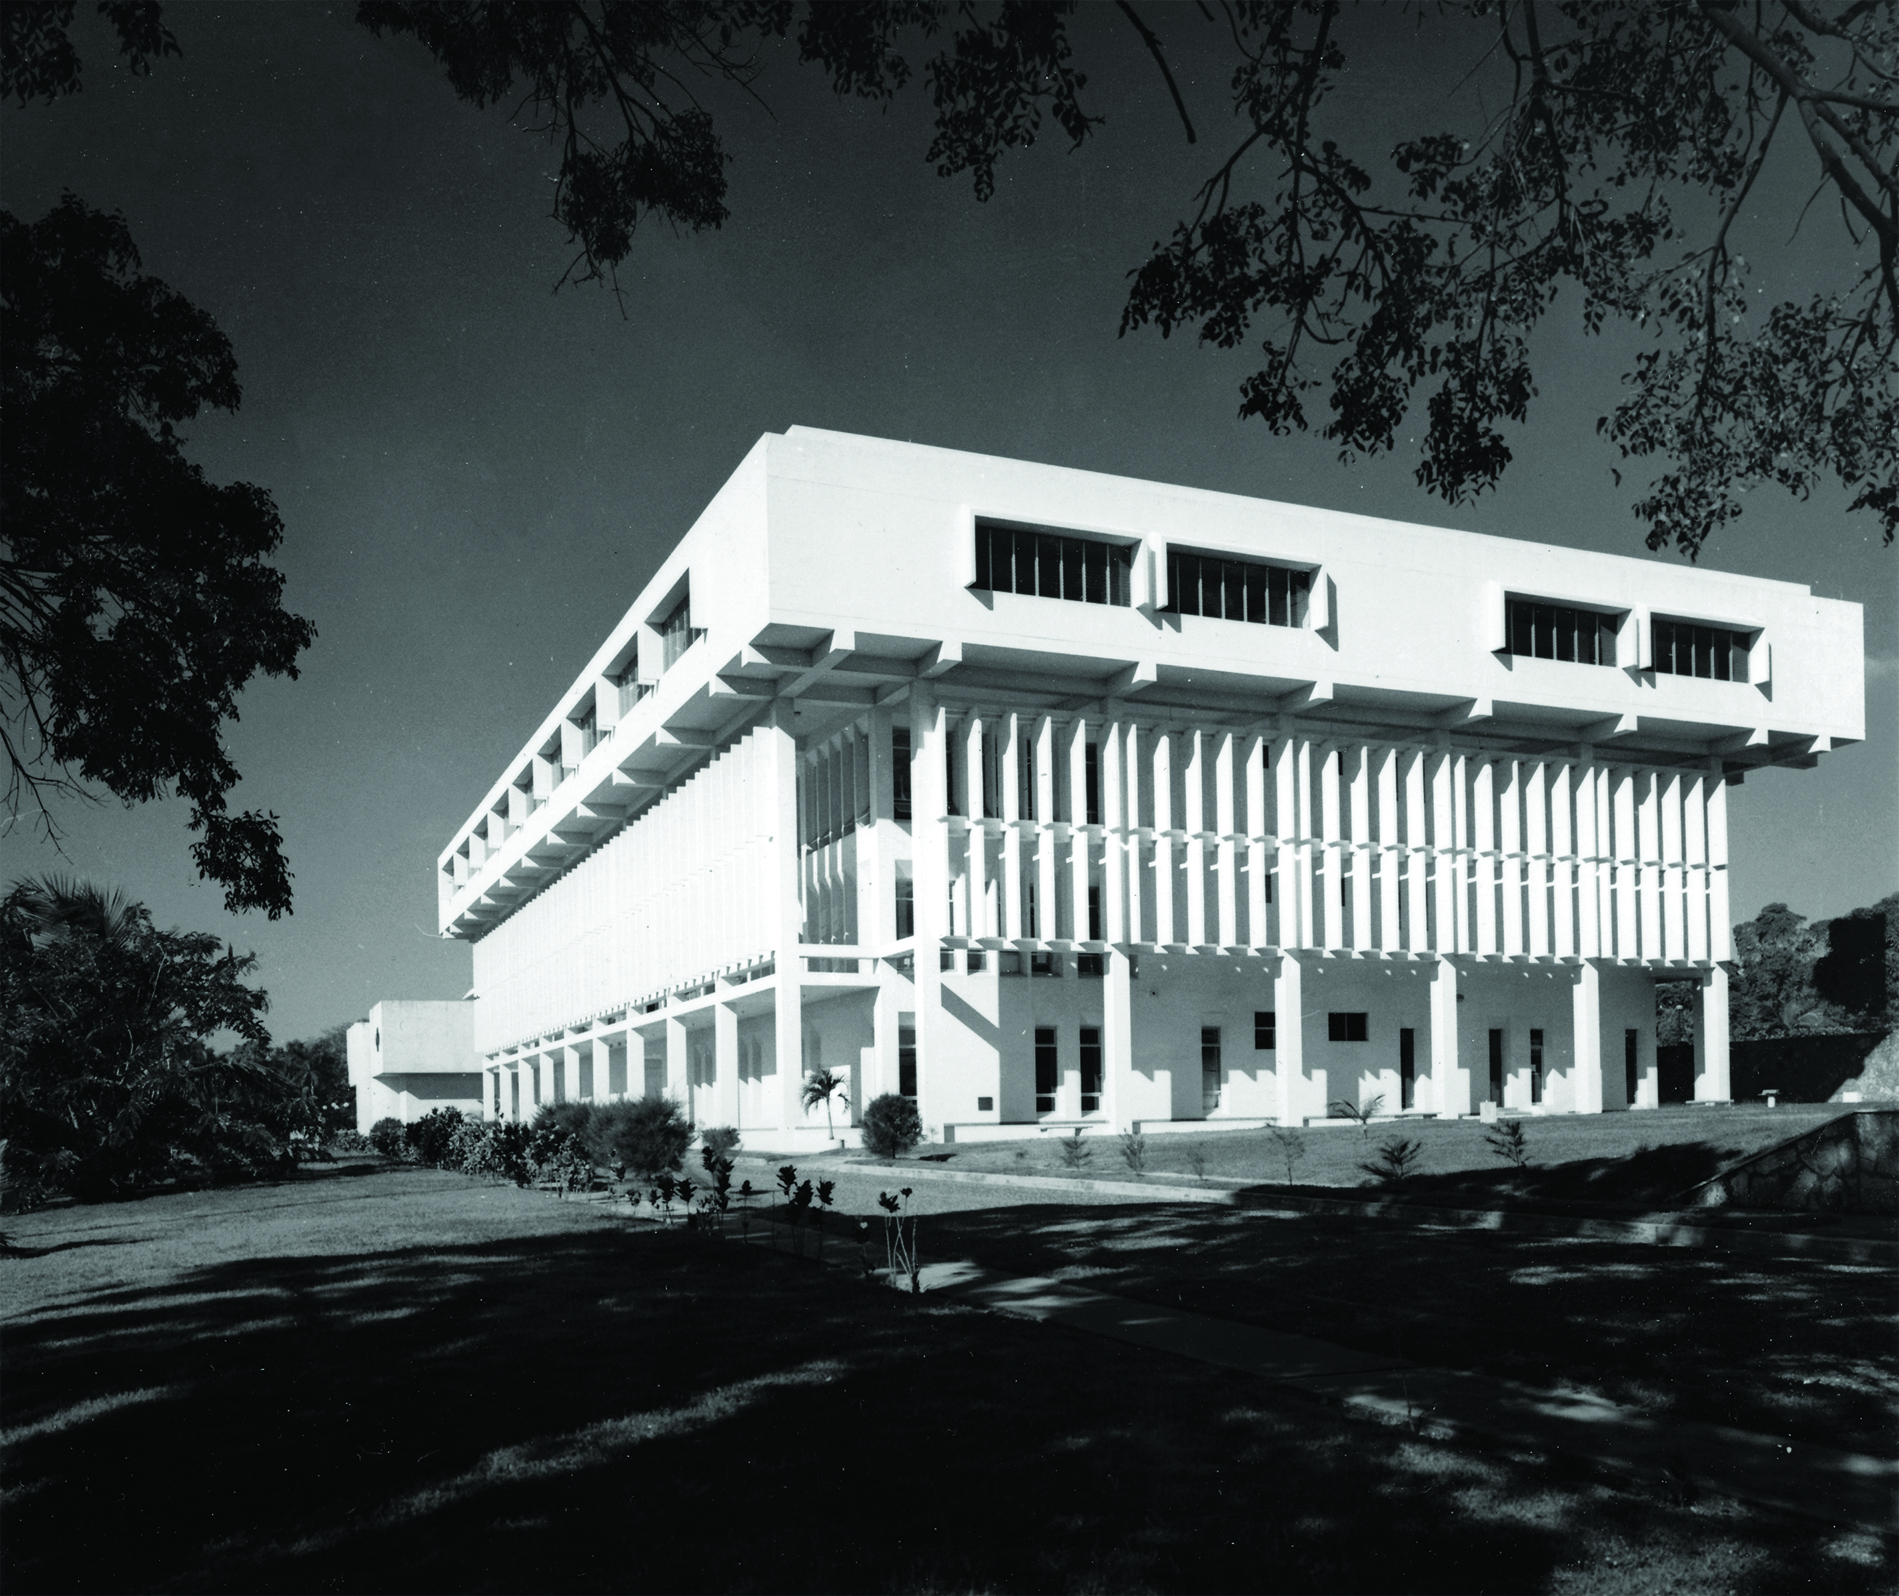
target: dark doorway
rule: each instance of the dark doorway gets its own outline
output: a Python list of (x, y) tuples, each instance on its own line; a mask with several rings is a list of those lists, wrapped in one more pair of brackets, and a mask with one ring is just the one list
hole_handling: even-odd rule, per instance
[(1056, 1033), (1055, 1027), (1036, 1027), (1035, 1032), (1035, 1069), (1038, 1115), (1055, 1113), (1059, 1078)]
[(1629, 1028), (1625, 1033), (1625, 1062), (1627, 1103), (1631, 1108), (1637, 1104), (1639, 1085), (1639, 1030)]
[(900, 1025), (898, 1035), (898, 1066), (900, 1095), (913, 1100), (917, 1097), (917, 1052), (915, 1027)]
[(1500, 1029), (1491, 1029), (1488, 1034), (1489, 1042), (1489, 1099), (1500, 1106), (1503, 1100), (1504, 1084), (1504, 1031)]
[(1410, 1110), (1416, 1107), (1415, 1030), (1410, 1028), (1402, 1028), (1399, 1033), (1401, 1100), (1401, 1109)]
[(1081, 1112), (1085, 1114), (1099, 1113), (1101, 1090), (1101, 1050), (1100, 1029), (1095, 1027), (1081, 1027), (1080, 1036)]
[(1533, 1028), (1530, 1032), (1531, 1100), (1532, 1105), (1540, 1104), (1543, 1098), (1544, 1046), (1544, 1032)]
[(1663, 1104), (1684, 1104), (1692, 1101), (1694, 1082), (1694, 1047), (1692, 1043), (1661, 1046), (1656, 1047), (1659, 1102)]

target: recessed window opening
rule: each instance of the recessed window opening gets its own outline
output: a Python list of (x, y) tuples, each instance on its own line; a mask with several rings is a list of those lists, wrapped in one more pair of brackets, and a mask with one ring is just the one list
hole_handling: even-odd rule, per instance
[(1102, 1054), (1100, 1029), (1095, 1027), (1080, 1027), (1080, 1066), (1081, 1110), (1084, 1115), (1098, 1113), (1101, 1108)]
[(998, 973), (1002, 976), (1020, 977), (1023, 973), (1021, 952), (1015, 950), (1005, 950), (999, 953)]
[(981, 520), (975, 525), (976, 589), (1123, 607), (1129, 606), (1133, 545), (1034, 529), (1009, 527)]
[(1090, 884), (1088, 890), (1088, 941), (1102, 941), (1101, 888), (1098, 884)]
[(1748, 660), (1752, 634), (1683, 621), (1655, 619), (1652, 623), (1653, 667), (1656, 672), (1724, 681), (1749, 679)]
[(1532, 1104), (1539, 1104), (1543, 1101), (1544, 1069), (1544, 1032), (1540, 1029), (1532, 1029), (1529, 1034), (1530, 1039), (1531, 1099)]
[(689, 590), (657, 626), (662, 642), (663, 669), (670, 669), (701, 634), (691, 626), (690, 595)]
[(1368, 1011), (1351, 1012), (1332, 1012), (1328, 1014), (1328, 1040), (1332, 1042), (1366, 1042), (1368, 1038)]
[(1101, 825), (1101, 812), (1099, 766), (1099, 745), (1093, 742), (1085, 744), (1085, 824)]
[(968, 952), (967, 967), (968, 973), (973, 974), (984, 972), (986, 965), (985, 950), (971, 949)]
[(1049, 977), (1055, 975), (1054, 954), (1047, 952), (1030, 952), (1030, 975)]
[(1404, 1110), (1414, 1109), (1416, 1105), (1416, 1031), (1412, 1028), (1401, 1028), (1399, 1035), (1400, 1108)]
[(1507, 652), (1520, 657), (1609, 666), (1615, 663), (1616, 616), (1604, 612), (1510, 597), (1506, 602)]
[(1310, 571), (1227, 557), (1203, 555), (1172, 549), (1168, 552), (1169, 597), (1165, 612), (1297, 628), (1306, 624), (1312, 575)]
[(911, 737), (909, 728), (900, 726), (892, 728), (892, 762), (893, 818), (900, 821), (911, 820)]
[(1041, 1114), (1055, 1113), (1059, 1078), (1058, 1053), (1055, 1027), (1036, 1027), (1034, 1033), (1034, 1056), (1036, 1096), (1036, 1113)]
[(1489, 1101), (1501, 1105), (1503, 1098), (1504, 1066), (1504, 1030), (1493, 1027), (1488, 1033)]
[(1625, 1034), (1626, 1103), (1633, 1107), (1637, 1101), (1639, 1088), (1639, 1029), (1626, 1029)]
[(1276, 1011), (1256, 1011), (1254, 1020), (1255, 1046), (1256, 1050), (1276, 1050)]
[(1082, 979), (1102, 979), (1104, 974), (1104, 955), (1100, 953), (1084, 953), (1077, 954), (1077, 978)]
[(913, 1100), (918, 1096), (916, 1031), (914, 1024), (898, 1024), (898, 1060), (899, 1094)]
[(570, 718), (579, 733), (579, 755), (584, 759), (599, 742), (596, 707), (590, 695), (583, 707), (578, 708)]
[(900, 870), (895, 883), (895, 935), (898, 940), (913, 937), (915, 933), (914, 878), (908, 873)]

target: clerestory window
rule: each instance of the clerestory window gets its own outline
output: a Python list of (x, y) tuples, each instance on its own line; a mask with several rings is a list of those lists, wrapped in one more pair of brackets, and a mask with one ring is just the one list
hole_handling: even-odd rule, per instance
[(1169, 596), (1165, 612), (1288, 627), (1306, 625), (1312, 576), (1309, 570), (1170, 549), (1168, 553)]
[(1546, 659), (1612, 667), (1616, 662), (1615, 638), (1618, 619), (1610, 613), (1525, 599), (1509, 598), (1506, 602), (1507, 652), (1520, 657)]
[(1750, 633), (1709, 625), (1658, 618), (1652, 621), (1653, 668), (1659, 673), (1726, 681), (1749, 681)]
[(976, 522), (976, 589), (1125, 607), (1129, 606), (1134, 545), (1040, 529), (1012, 527), (985, 521)]

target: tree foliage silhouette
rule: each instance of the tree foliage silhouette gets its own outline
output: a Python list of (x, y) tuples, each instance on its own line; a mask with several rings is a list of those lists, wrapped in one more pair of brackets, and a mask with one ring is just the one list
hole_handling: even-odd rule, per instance
[(283, 527), (269, 493), (247, 482), (218, 486), (185, 457), (178, 428), (208, 406), (235, 411), (241, 399), (232, 347), (209, 316), (161, 282), (145, 274), (123, 217), (95, 212), (70, 194), (34, 225), (0, 212), (0, 691), (13, 812), (32, 794), (49, 829), (44, 793), (97, 782), (130, 805), (174, 791), (188, 801), (199, 871), (225, 887), (227, 908), (264, 908), (273, 920), (290, 908), (291, 886), (274, 814), (229, 812), (225, 796), (240, 778), (222, 742), (223, 723), (237, 720), (236, 695), (257, 672), (291, 677), (314, 629), (281, 607), (282, 575), (264, 560), (280, 543)]
[[(1523, 422), (1537, 393), (1530, 337), (1566, 291), (1591, 334), (1620, 319), (1646, 333), (1619, 404), (1597, 424), (1624, 456), (1660, 470), (1633, 508), (1653, 549), (1673, 545), (1692, 558), (1762, 484), (1805, 497), (1831, 475), (1879, 518), (1888, 543), (1899, 525), (1899, 381), (1899, 7), (1862, 0), (1824, 11), (1817, 0), (1744, 8), (1728, 0), (1464, 0), (1408, 15), (1417, 29), (1465, 30), (1471, 69), (1503, 102), (1461, 129), (1422, 132), (1379, 159), (1351, 147), (1358, 93), (1347, 52), (1393, 21), (1391, 8), (1321, 0), (1225, 0), (1166, 12), (1166, 27), (1216, 26), (1231, 53), (1230, 96), (1242, 133), (1132, 279), (1120, 329), (1188, 330), (1221, 349), (1257, 342), (1265, 363), (1242, 383), (1240, 412), (1280, 434), (1317, 427), (1347, 461), (1392, 450), (1405, 417), (1423, 403), (1419, 485), (1455, 504), (1493, 487), (1513, 458), (1502, 425)], [(888, 101), (909, 82), (918, 45), (937, 120), (927, 159), (944, 177), (969, 173), (978, 200), (990, 197), (1002, 153), (1033, 142), (1048, 117), (1079, 147), (1106, 119), (1088, 109), (1069, 34), (1074, 3), (794, 5), (791, 0), (571, 0), (561, 5), (362, 0), (357, 18), (375, 32), (414, 36), (473, 104), (518, 106), (562, 151), (553, 211), (578, 251), (561, 281), (612, 280), (646, 218), (696, 231), (725, 221), (727, 152), (692, 87), (697, 79), (755, 89), (763, 41), (794, 36), (800, 60), (825, 70), (838, 94)], [(1764, 163), (1797, 139), (1819, 160), (1819, 189), (1839, 206), (1834, 288), (1753, 313), (1737, 230)], [(1126, 0), (1116, 6), (1152, 59), (1192, 143), (1194, 130), (1158, 35)]]

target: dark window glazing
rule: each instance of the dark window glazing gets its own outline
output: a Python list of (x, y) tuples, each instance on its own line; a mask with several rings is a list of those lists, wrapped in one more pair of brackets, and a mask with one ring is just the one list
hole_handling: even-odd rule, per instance
[(1512, 598), (1506, 600), (1507, 651), (1517, 656), (1605, 666), (1615, 665), (1615, 616), (1592, 610)]
[(1133, 545), (978, 522), (975, 530), (977, 589), (1124, 607), (1129, 606)]
[(1271, 625), (1297, 627), (1305, 625), (1312, 573), (1256, 562), (1201, 555), (1170, 549), (1168, 555), (1169, 597), (1165, 610), (1172, 613)]

